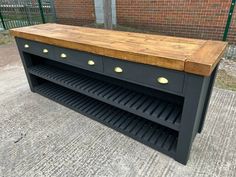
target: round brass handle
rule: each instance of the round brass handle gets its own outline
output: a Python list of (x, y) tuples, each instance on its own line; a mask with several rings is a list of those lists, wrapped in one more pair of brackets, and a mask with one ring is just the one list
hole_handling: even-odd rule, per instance
[(116, 73), (122, 73), (123, 71), (124, 70), (120, 67), (115, 67), (114, 70)]
[(88, 60), (88, 65), (92, 66), (96, 64), (95, 63), (93, 60)]
[(167, 78), (163, 77), (158, 77), (157, 81), (161, 84), (168, 84), (168, 82), (169, 82)]
[(29, 48), (29, 46), (30, 45), (26, 44), (25, 43), (24, 48)]
[(65, 53), (61, 53), (60, 57), (64, 59), (68, 57), (67, 56)]
[(46, 53), (44, 54), (48, 53), (48, 49), (43, 49), (43, 53)]

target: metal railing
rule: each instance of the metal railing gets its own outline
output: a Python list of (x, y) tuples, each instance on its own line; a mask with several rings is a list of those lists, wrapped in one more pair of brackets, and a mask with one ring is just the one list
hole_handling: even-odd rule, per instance
[(8, 29), (25, 26), (33, 25), (48, 22), (55, 22), (55, 15), (54, 4), (53, 0), (0, 0), (0, 28), (3, 29)]

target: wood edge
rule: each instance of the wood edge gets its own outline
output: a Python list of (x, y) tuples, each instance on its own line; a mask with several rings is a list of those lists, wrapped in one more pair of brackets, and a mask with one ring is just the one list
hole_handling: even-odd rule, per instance
[(11, 36), (15, 37), (15, 33), (14, 29), (10, 29), (9, 32)]
[(211, 65), (206, 65), (199, 63), (195, 63), (186, 61), (185, 65), (185, 69), (184, 71), (188, 73), (194, 74), (202, 76), (210, 76), (213, 70)]
[(44, 24), (37, 24), (29, 26), (20, 27), (9, 29), (10, 35), (15, 37), (18, 33), (25, 33), (18, 30), (22, 29), (29, 28), (40, 26), (51, 25), (49, 24), (53, 25), (57, 24), (55, 25), (60, 25), (62, 24), (52, 23), (46, 23)]
[[(228, 42), (217, 41), (209, 40), (198, 50), (193, 55), (186, 59), (184, 69), (185, 73), (186, 72), (203, 76), (210, 76), (213, 71), (218, 63), (219, 63), (224, 54), (226, 49), (228, 45)], [(206, 47), (207, 47), (208, 44), (213, 42), (214, 44), (215, 42), (222, 45), (221, 50), (218, 51), (218, 54), (216, 58), (214, 60), (214, 58), (210, 61), (214, 61), (211, 63), (206, 63), (208, 62), (202, 63), (198, 62), (199, 58), (194, 58), (195, 54), (197, 54)]]

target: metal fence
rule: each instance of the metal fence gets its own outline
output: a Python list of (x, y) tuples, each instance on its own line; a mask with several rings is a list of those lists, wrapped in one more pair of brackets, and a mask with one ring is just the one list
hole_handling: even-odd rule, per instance
[(0, 17), (1, 19), (0, 24), (0, 28), (3, 29), (9, 29), (17, 27), (27, 26), (32, 25), (49, 22), (55, 22), (55, 15), (54, 4), (53, 0), (0, 0)]

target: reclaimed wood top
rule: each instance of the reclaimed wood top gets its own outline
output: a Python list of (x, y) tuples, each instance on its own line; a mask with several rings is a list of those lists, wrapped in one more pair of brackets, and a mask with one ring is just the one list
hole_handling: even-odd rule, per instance
[(74, 26), (47, 23), (49, 24), (44, 24), (27, 27), (18, 28), (10, 30), (11, 34), (16, 37), (32, 40), (53, 45), (89, 52), (96, 54), (134, 62), (157, 66), (186, 72), (204, 76), (209, 76), (221, 58), (226, 48), (227, 44), (226, 42), (206, 40), (191, 39), (158, 35), (154, 35), (137, 33), (116, 31)]

